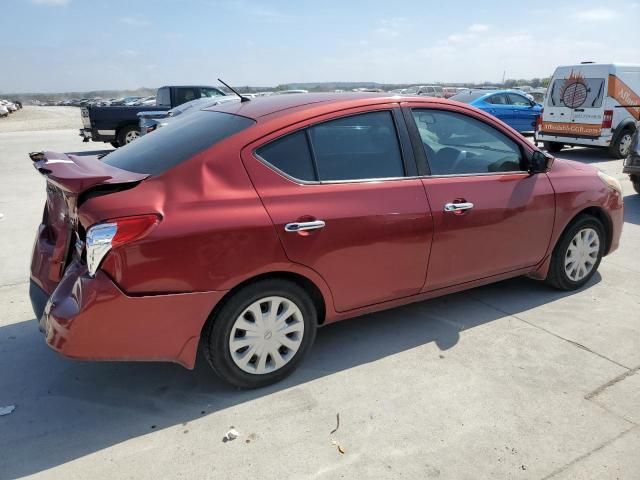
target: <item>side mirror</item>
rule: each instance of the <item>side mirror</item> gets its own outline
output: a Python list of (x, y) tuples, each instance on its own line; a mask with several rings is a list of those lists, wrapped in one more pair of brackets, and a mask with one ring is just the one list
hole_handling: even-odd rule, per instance
[(536, 150), (532, 155), (529, 164), (529, 173), (533, 173), (532, 174), (545, 172), (550, 169), (554, 159), (553, 158), (538, 150)]

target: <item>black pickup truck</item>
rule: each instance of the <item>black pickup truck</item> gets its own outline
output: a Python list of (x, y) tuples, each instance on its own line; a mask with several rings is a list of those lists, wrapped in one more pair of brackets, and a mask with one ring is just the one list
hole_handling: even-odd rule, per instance
[(224, 96), (224, 92), (218, 88), (209, 86), (165, 86), (157, 89), (156, 100), (156, 106), (87, 106), (81, 108), (81, 116), (83, 124), (80, 134), (84, 141), (109, 142), (115, 147), (122, 146), (134, 140), (139, 137), (139, 120), (137, 116), (138, 112), (155, 110), (166, 111), (184, 103), (198, 98)]

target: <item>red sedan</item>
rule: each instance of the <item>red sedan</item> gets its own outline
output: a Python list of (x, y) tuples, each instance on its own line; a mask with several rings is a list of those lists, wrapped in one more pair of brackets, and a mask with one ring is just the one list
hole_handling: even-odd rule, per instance
[(268, 97), (212, 107), (194, 113), (101, 158), (45, 152), (30, 154), (35, 166), (46, 178), (47, 200), (32, 254), (30, 297), (48, 344), (63, 355), (77, 359), (174, 361), (192, 369), (199, 342), (212, 368), (225, 380), (241, 387), (258, 387), (277, 381), (293, 371), (310, 348), (320, 325), (525, 274), (567, 291), (581, 287), (594, 275), (603, 256), (617, 249), (623, 221), (623, 202), (619, 182), (590, 166), (549, 157), (497, 119), (467, 105), (437, 98), (376, 96), (369, 94), (307, 94)]

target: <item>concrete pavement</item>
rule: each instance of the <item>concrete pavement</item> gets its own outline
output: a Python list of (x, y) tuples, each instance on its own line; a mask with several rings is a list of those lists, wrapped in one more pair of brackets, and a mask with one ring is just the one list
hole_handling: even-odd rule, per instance
[[(33, 169), (26, 153), (42, 149), (72, 151), (102, 148), (97, 144), (82, 144), (75, 130), (0, 134), (0, 245), (0, 406), (16, 404), (16, 411), (0, 418), (0, 478), (202, 478), (319, 479), (352, 478), (541, 479), (640, 478), (640, 270), (640, 199), (622, 172), (622, 161), (609, 159), (604, 151), (575, 149), (558, 156), (592, 163), (624, 181), (626, 218), (620, 250), (605, 259), (589, 287), (574, 293), (558, 292), (531, 280), (520, 278), (336, 324), (320, 330), (312, 353), (293, 376), (278, 385), (256, 391), (237, 391), (220, 382), (200, 359), (194, 372), (169, 364), (79, 362), (63, 359), (47, 348), (34, 320), (27, 294), (30, 247), (44, 200), (44, 181)], [(238, 439), (224, 443), (221, 438), (232, 425), (241, 433)], [(341, 426), (332, 434), (338, 412)]]

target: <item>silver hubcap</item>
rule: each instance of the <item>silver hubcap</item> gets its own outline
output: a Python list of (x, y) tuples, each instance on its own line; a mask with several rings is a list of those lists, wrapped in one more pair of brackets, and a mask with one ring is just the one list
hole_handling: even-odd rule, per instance
[(266, 374), (280, 369), (291, 360), (300, 347), (304, 333), (303, 315), (297, 305), (289, 299), (277, 296), (270, 296), (256, 301), (246, 308), (236, 319), (230, 333), (229, 346), (232, 359), (237, 366), (245, 372), (253, 374)]
[(632, 138), (632, 134), (627, 133), (625, 134), (624, 134), (620, 141), (620, 145), (619, 147), (621, 155), (626, 157), (629, 152), (630, 147)]
[(126, 136), (125, 137), (125, 143), (127, 144), (137, 139), (140, 135), (138, 131), (134, 130), (127, 132)]
[(598, 233), (593, 228), (586, 228), (577, 232), (570, 243), (565, 256), (565, 272), (570, 279), (574, 281), (580, 281), (590, 273), (598, 259), (600, 241)]

